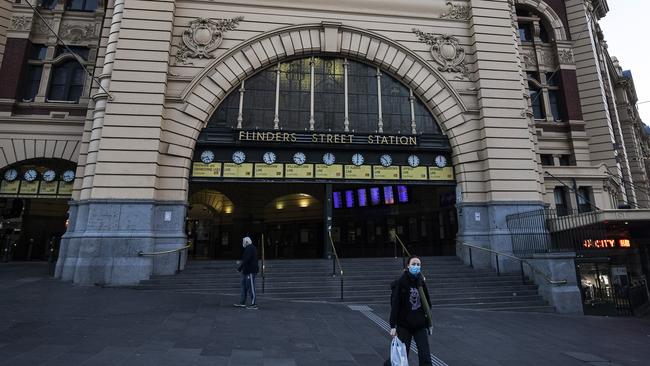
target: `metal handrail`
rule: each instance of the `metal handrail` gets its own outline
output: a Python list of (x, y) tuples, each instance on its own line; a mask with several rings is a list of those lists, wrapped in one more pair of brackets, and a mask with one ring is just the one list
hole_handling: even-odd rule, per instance
[(262, 273), (262, 292), (264, 295), (265, 291), (265, 242), (264, 235), (262, 232), (261, 241), (261, 249)]
[(393, 233), (394, 236), (400, 244), (402, 248), (402, 255), (403, 263), (403, 267), (406, 268), (406, 258), (404, 255), (406, 252), (406, 256), (410, 257), (411, 255), (410, 253), (401, 239), (398, 235), (397, 233)]
[(344, 274), (342, 266), (339, 258), (331, 235), (331, 231), (329, 229), (328, 231), (328, 235), (330, 243), (331, 244), (334, 256), (333, 267), (333, 271), (332, 276), (335, 276), (335, 268), (337, 263), (339, 268), (340, 274), (340, 299), (343, 300), (344, 298), (343, 290), (344, 286)]
[(180, 273), (181, 271), (181, 266), (182, 256), (181, 251), (184, 250), (188, 249), (191, 247), (191, 243), (190, 243), (183, 247), (165, 251), (157, 252), (146, 253), (142, 251), (138, 252), (137, 255), (140, 256), (154, 256), (166, 254), (170, 254), (176, 252), (178, 252), (178, 263), (176, 273)]
[(526, 260), (509, 254), (478, 246), (474, 245), (458, 240), (455, 241), (459, 244), (465, 246), (469, 248), (469, 252), (470, 266), (474, 267), (473, 266), (472, 255), (471, 249), (473, 248), (485, 251), (491, 253), (495, 254), (497, 257), (496, 266), (497, 264), (497, 274), (500, 275), (500, 271), (498, 257), (501, 256), (516, 260), (520, 262), (522, 277), (522, 282), (526, 283), (525, 282), (525, 277), (523, 267), (524, 264), (528, 265), (531, 270), (541, 275), (549, 284), (554, 285), (563, 285), (567, 284), (567, 280), (554, 280), (539, 270)]

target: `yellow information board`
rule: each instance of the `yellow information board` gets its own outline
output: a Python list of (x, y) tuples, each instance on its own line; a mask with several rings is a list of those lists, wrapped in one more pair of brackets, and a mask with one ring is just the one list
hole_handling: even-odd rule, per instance
[(11, 182), (3, 180), (1, 184), (0, 185), (0, 194), (17, 194), (20, 186), (20, 181), (18, 180), (11, 181)]
[(337, 164), (330, 165), (322, 164), (316, 164), (316, 171), (315, 178), (335, 179), (339, 179), (343, 178), (343, 165)]
[(372, 179), (372, 170), (371, 166), (361, 165), (363, 166), (349, 165), (345, 165), (345, 179)]
[(314, 178), (314, 168), (313, 164), (304, 164), (300, 165), (296, 164), (285, 164), (285, 178)]
[(400, 179), (400, 168), (397, 166), (391, 166), (387, 167), (381, 166), (373, 166), (373, 171), (374, 179), (378, 179), (395, 180)]
[(30, 195), (34, 194), (34, 195), (38, 193), (39, 183), (39, 181), (33, 181), (31, 182), (23, 181), (20, 186), (20, 194), (26, 194)]
[(54, 182), (41, 182), (39, 190), (39, 194), (48, 195), (53, 195), (57, 194), (58, 186), (58, 182), (56, 181), (52, 181)]
[(61, 195), (70, 195), (72, 194), (73, 184), (72, 182), (68, 183), (63, 181), (60, 181), (59, 184), (58, 194)]
[(223, 168), (223, 178), (252, 178), (253, 174), (253, 163), (244, 163), (240, 164), (230, 163), (224, 163)]
[(284, 174), (283, 164), (273, 164), (259, 163), (255, 163), (255, 178), (282, 178)]
[(193, 162), (192, 175), (194, 177), (221, 177), (221, 167), (222, 167), (221, 163), (212, 163), (206, 164), (202, 162)]
[(402, 165), (401, 170), (402, 180), (427, 180), (428, 178), (427, 171), (427, 167), (421, 166), (417, 167), (403, 166)]
[(429, 167), (429, 180), (453, 180), (453, 171), (452, 167), (439, 168), (437, 167)]

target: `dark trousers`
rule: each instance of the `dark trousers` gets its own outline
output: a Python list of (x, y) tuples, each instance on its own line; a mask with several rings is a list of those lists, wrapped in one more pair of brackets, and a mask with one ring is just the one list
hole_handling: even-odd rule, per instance
[(255, 280), (256, 274), (242, 274), (240, 300), (240, 304), (245, 305), (248, 296), (250, 293), (251, 301), (251, 305), (256, 305), (256, 299)]
[[(405, 344), (407, 353), (409, 353), (412, 339), (415, 339), (418, 352), (418, 364), (421, 366), (432, 366), (431, 360), (430, 347), (429, 348), (427, 329), (423, 328), (415, 330), (411, 330), (403, 327), (397, 327), (397, 337)], [(390, 358), (384, 362), (384, 366), (391, 366)]]

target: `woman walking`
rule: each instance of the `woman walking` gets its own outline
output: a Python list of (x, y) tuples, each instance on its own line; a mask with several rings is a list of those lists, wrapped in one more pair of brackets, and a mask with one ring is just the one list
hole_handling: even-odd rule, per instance
[[(390, 336), (396, 337), (405, 344), (407, 353), (409, 352), (412, 338), (416, 343), (418, 352), (419, 366), (432, 365), (428, 340), (432, 324), (430, 308), (430, 296), (421, 272), (421, 259), (417, 256), (411, 255), (407, 262), (407, 267), (402, 275), (392, 283), (390, 323)], [(388, 360), (383, 365), (390, 366), (392, 361)]]

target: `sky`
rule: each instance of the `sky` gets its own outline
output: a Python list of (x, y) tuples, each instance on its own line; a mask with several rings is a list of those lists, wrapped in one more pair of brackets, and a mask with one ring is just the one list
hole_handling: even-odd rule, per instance
[[(650, 8), (650, 0), (607, 0), (610, 10), (608, 14), (599, 21), (608, 45), (609, 54), (613, 57), (617, 57), (623, 70), (631, 70), (633, 77), (639, 101), (638, 105), (642, 120), (650, 126), (650, 50), (647, 45), (648, 27)], [(645, 101), (649, 102), (640, 104)]]

